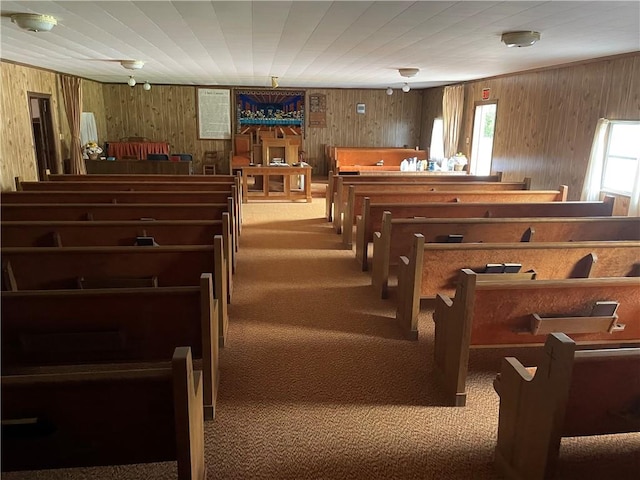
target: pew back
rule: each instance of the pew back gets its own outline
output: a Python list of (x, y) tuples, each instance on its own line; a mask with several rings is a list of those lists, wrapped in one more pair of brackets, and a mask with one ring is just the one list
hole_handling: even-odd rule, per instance
[(421, 298), (434, 298), (437, 294), (452, 295), (455, 291), (461, 269), (468, 269), (482, 274), (488, 264), (516, 263), (521, 265), (521, 272), (534, 271), (538, 279), (553, 279), (639, 276), (640, 241), (600, 242), (575, 242), (468, 244), (425, 244), (423, 235), (416, 234), (414, 238), (414, 244), (409, 258), (401, 257), (398, 276), (398, 293), (397, 320), (410, 337), (417, 337), (417, 321)]
[[(365, 204), (365, 198), (369, 198), (369, 203), (411, 203), (415, 204), (426, 203), (524, 203), (551, 202), (565, 202), (567, 197), (567, 186), (562, 186), (557, 190), (494, 191), (473, 191), (447, 192), (443, 191), (418, 193), (386, 192), (377, 192), (373, 190), (357, 190), (353, 185), (349, 187), (349, 197), (343, 221), (342, 228), (343, 243), (346, 248), (351, 248), (352, 244), (353, 230), (357, 217), (363, 215)], [(373, 230), (368, 233), (368, 242), (372, 241)]]
[(214, 245), (208, 246), (183, 245), (179, 246), (135, 247), (12, 247), (2, 248), (3, 268), (2, 291), (77, 289), (79, 278), (98, 279), (134, 279), (157, 277), (159, 286), (198, 286), (201, 273), (213, 273), (213, 297), (219, 300), (218, 311), (220, 330), (220, 343), (224, 344), (228, 324), (226, 264), (223, 252), (222, 237), (214, 236)]
[[(451, 235), (459, 235), (458, 240), (465, 243), (481, 242), (487, 243), (546, 242), (640, 240), (640, 218), (636, 217), (544, 218), (515, 218), (413, 219), (393, 219), (390, 212), (384, 212), (382, 220), (381, 232), (374, 232), (373, 243), (372, 283), (385, 299), (387, 297), (390, 266), (396, 265), (400, 256), (409, 254), (413, 240), (413, 234), (423, 234), (426, 243), (446, 243), (454, 241)], [(368, 257), (360, 255), (363, 269), (368, 265)]]
[[(44, 469), (85, 466), (142, 463), (178, 460), (178, 480), (203, 480), (207, 477), (204, 456), (204, 434), (201, 371), (194, 371), (189, 347), (176, 348), (171, 364), (167, 361), (156, 365), (105, 365), (50, 368), (39, 373), (27, 372), (2, 377), (2, 421), (14, 420), (11, 427), (3, 426), (2, 451), (2, 471)], [(20, 434), (28, 429), (32, 435)], [(21, 424), (18, 419), (28, 419)]]
[(199, 287), (116, 288), (85, 290), (41, 290), (2, 292), (3, 315), (2, 322), (2, 369), (32, 366), (116, 362), (158, 361), (169, 358), (176, 346), (189, 345), (194, 358), (201, 359), (204, 378), (204, 394), (205, 416), (209, 419), (214, 417), (218, 382), (218, 350), (219, 344), (218, 303), (211, 294), (212, 289), (211, 274), (201, 274)]
[(356, 254), (359, 259), (373, 240), (373, 232), (380, 232), (382, 228), (382, 220), (386, 211), (390, 213), (392, 219), (406, 218), (413, 219), (418, 223), (424, 219), (435, 218), (492, 218), (545, 217), (580, 217), (611, 216), (614, 208), (615, 198), (611, 196), (606, 196), (603, 201), (585, 202), (579, 201), (527, 203), (458, 203), (412, 204), (372, 203), (370, 199), (365, 198), (362, 216), (357, 219), (356, 234)]

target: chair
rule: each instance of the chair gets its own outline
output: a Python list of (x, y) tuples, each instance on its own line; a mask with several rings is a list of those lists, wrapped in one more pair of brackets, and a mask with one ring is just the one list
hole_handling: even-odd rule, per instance
[(151, 154), (151, 153), (147, 155), (147, 160), (156, 161), (169, 161), (169, 155), (165, 154)]
[(175, 154), (178, 155), (180, 157), (180, 161), (193, 161), (192, 154), (188, 154), (182, 153), (180, 154)]

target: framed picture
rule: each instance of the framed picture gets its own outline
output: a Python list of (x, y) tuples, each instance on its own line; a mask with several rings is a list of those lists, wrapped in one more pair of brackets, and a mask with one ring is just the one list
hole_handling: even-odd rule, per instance
[(273, 89), (254, 89), (250, 90), (235, 90), (236, 123), (236, 133), (247, 134), (267, 130), (277, 130), (276, 137), (300, 135), (304, 137), (305, 113), (305, 91), (300, 91)]
[(366, 108), (364, 103), (358, 103), (356, 106), (356, 110), (357, 114), (365, 114), (365, 110)]

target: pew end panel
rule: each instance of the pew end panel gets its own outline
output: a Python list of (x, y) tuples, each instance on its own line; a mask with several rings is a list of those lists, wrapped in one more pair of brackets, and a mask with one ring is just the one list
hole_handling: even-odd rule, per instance
[(557, 465), (562, 437), (622, 433), (640, 431), (637, 404), (640, 393), (640, 349), (634, 348), (577, 351), (575, 342), (564, 333), (552, 333), (547, 337), (540, 365), (534, 369), (525, 368), (516, 358), (508, 357), (503, 359), (500, 371), (494, 382), (494, 387), (500, 398), (497, 446), (495, 450), (495, 466), (506, 478), (530, 480), (553, 477)]
[(2, 376), (3, 403), (2, 408), (3, 432), (2, 446), (2, 471), (36, 470), (58, 468), (143, 463), (178, 460), (178, 480), (203, 480), (207, 477), (204, 456), (204, 437), (201, 371), (194, 371), (189, 347), (175, 349), (173, 360), (155, 364), (109, 364), (56, 367), (26, 370)]
[(396, 317), (398, 324), (408, 339), (414, 340), (418, 340), (418, 332), (417, 325), (420, 308), (420, 288), (422, 281), (423, 269), (415, 266), (422, 265), (424, 253), (424, 237), (418, 233), (414, 237), (414, 244), (411, 252), (410, 257), (400, 257), (400, 261), (398, 273), (398, 295)]

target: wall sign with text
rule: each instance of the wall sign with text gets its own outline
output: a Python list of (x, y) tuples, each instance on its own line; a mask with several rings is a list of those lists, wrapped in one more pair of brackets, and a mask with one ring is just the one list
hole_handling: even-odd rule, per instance
[(226, 89), (212, 88), (197, 88), (197, 103), (198, 139), (231, 139), (231, 119), (230, 90)]

